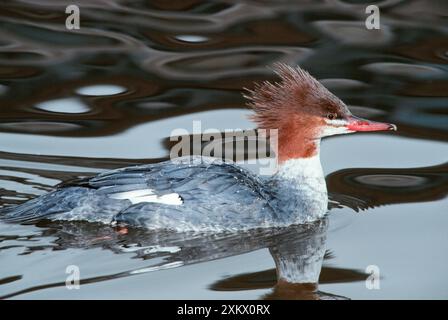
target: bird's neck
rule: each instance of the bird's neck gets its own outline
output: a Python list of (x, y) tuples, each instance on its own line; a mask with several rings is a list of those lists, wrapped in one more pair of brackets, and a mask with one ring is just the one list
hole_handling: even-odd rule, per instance
[(291, 159), (281, 162), (279, 165), (278, 171), (276, 175), (278, 179), (299, 182), (304, 182), (316, 179), (320, 180), (324, 177), (323, 170), (321, 165), (319, 153), (311, 157)]
[(320, 143), (320, 139), (316, 138), (318, 129), (312, 126), (306, 126), (297, 121), (287, 121), (287, 122), (279, 125), (276, 144), (278, 159), (280, 163), (285, 162), (291, 159), (304, 159), (319, 155)]
[(322, 217), (326, 213), (328, 204), (328, 197), (324, 174), (320, 161), (319, 148), (317, 148), (317, 153), (310, 157), (290, 159), (282, 162), (279, 165), (278, 171), (271, 179), (272, 186), (276, 193), (276, 198), (278, 202), (278, 206), (285, 209), (287, 217), (291, 215), (290, 219), (294, 219), (305, 220), (295, 222), (303, 222)]
[(325, 186), (324, 175), (320, 160), (320, 140), (317, 139), (308, 141), (308, 144), (312, 145), (313, 153), (294, 157), (286, 157), (279, 152), (279, 164), (277, 173), (274, 179), (280, 179), (285, 181), (301, 183), (295, 186), (300, 187), (302, 183), (311, 182), (315, 180), (323, 181)]

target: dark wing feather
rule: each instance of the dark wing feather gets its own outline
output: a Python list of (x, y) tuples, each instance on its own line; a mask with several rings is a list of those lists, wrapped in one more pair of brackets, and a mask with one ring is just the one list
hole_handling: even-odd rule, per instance
[[(110, 221), (112, 217), (120, 213), (129, 218), (133, 216), (139, 219), (144, 219), (153, 213), (164, 214), (174, 220), (192, 214), (191, 219), (209, 214), (211, 220), (217, 204), (228, 211), (238, 214), (240, 206), (269, 201), (270, 195), (263, 187), (263, 183), (255, 175), (231, 163), (203, 161), (199, 157), (190, 161), (169, 161), (152, 164), (122, 168), (102, 173), (92, 178), (84, 180), (79, 186), (60, 187), (54, 191), (15, 207), (3, 209), (1, 213), (2, 219), (15, 222), (32, 221), (47, 217), (64, 218), (70, 211), (73, 219), (82, 219), (90, 221)], [(149, 191), (158, 196), (176, 193), (183, 202), (182, 206), (165, 205), (158, 203), (148, 202), (133, 204), (129, 201), (113, 197), (114, 194), (133, 191)]]
[(191, 163), (186, 162), (168, 161), (160, 163), (124, 168), (102, 173), (95, 177), (89, 180), (88, 184), (92, 188), (98, 189), (98, 193), (110, 194), (128, 191), (147, 189), (153, 190), (155, 194), (161, 196), (167, 194), (176, 193), (180, 195), (183, 200), (206, 198), (220, 194), (233, 188), (243, 193), (250, 191), (255, 191), (260, 197), (268, 199), (269, 195), (264, 189), (261, 181), (253, 174), (231, 163), (202, 161), (196, 159)]

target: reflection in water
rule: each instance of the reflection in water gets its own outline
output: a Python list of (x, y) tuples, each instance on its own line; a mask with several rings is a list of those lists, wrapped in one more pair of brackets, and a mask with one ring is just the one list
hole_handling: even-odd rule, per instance
[(105, 96), (118, 94), (123, 92), (127, 90), (126, 89), (122, 87), (115, 85), (93, 85), (95, 86), (90, 86), (79, 88), (76, 92), (81, 95), (92, 96)]
[[(55, 239), (48, 247), (36, 246), (29, 246), (26, 254), (41, 250), (61, 250), (71, 248), (100, 248), (110, 250), (116, 253), (131, 253), (137, 258), (148, 261), (144, 267), (101, 277), (90, 278), (81, 280), (81, 284), (91, 283), (199, 263), (241, 254), (268, 247), (276, 266), (276, 276), (269, 271), (261, 276), (269, 278), (254, 288), (249, 278), (260, 277), (260, 275), (238, 276), (239, 280), (227, 279), (212, 285), (212, 290), (244, 290), (273, 287), (273, 291), (264, 298), (299, 299), (341, 298), (317, 291), (321, 270), (326, 250), (326, 234), (328, 227), (328, 219), (323, 219), (312, 224), (279, 228), (263, 229), (234, 233), (210, 234), (161, 232), (152, 232), (141, 229), (115, 229), (101, 225), (81, 222), (39, 222), (37, 226), (44, 228), (40, 237), (51, 237)], [(324, 282), (347, 281), (361, 281), (365, 279), (365, 275), (356, 271), (331, 268), (325, 268)], [(0, 298), (8, 298), (36, 290), (42, 290), (44, 287), (36, 287), (9, 294)], [(47, 284), (44, 288), (62, 286), (66, 283)], [(239, 286), (235, 288), (234, 281), (239, 281)]]
[[(48, 3), (43, 7), (42, 1), (10, 1), (1, 8), (0, 55), (0, 104), (9, 106), (1, 110), (1, 130), (8, 132), (30, 132), (55, 136), (103, 136), (121, 132), (142, 123), (193, 111), (190, 105), (194, 104), (194, 111), (245, 106), (239, 91), (258, 80), (264, 80), (273, 76), (265, 66), (281, 61), (293, 64), (300, 64), (320, 79), (330, 78), (332, 82), (361, 81), (370, 85), (346, 90), (336, 87), (334, 93), (352, 104), (386, 111), (386, 115), (378, 115), (376, 119), (398, 124), (399, 134), (446, 141), (446, 62), (448, 58), (443, 16), (448, 8), (434, 0), (431, 5), (405, 1), (392, 5), (393, 1), (382, 1), (377, 4), (382, 10), (382, 29), (374, 31), (364, 28), (364, 4), (337, 1), (319, 8), (309, 1), (294, 4), (245, 2), (225, 3), (190, 2), (186, 5), (177, 5), (107, 0), (100, 6), (96, 3), (85, 2), (82, 6), (83, 17), (82, 28), (74, 33), (65, 28), (65, 3)], [(80, 113), (72, 114), (70, 121), (55, 114), (41, 114), (32, 106), (71, 95), (102, 97), (86, 101), (90, 110), (88, 117)], [(163, 106), (170, 105), (169, 112), (163, 107), (148, 112), (139, 107), (153, 101)], [(205, 100), (193, 101), (192, 93), (180, 93), (185, 88), (192, 91), (200, 90)], [(27, 119), (28, 125), (24, 127), (14, 125), (18, 119)], [(40, 123), (55, 123), (48, 130)], [(417, 21), (413, 14), (424, 10)], [(418, 100), (409, 101), (408, 96), (417, 96)]]
[(402, 203), (431, 201), (444, 198), (448, 193), (448, 162), (440, 165), (428, 167), (403, 169), (369, 168), (361, 168), (345, 169), (328, 175), (326, 179), (328, 187), (332, 194), (331, 198), (343, 205), (351, 208), (357, 211), (384, 205)]
[(72, 98), (66, 98), (64, 99), (59, 99), (48, 101), (43, 102), (36, 105), (35, 107), (38, 109), (51, 112), (70, 113), (83, 113), (89, 111), (89, 107), (83, 104), (80, 100)]

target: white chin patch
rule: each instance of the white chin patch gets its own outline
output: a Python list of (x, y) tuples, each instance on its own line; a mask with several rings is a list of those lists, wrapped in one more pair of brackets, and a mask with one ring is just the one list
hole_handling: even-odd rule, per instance
[(116, 199), (129, 200), (132, 204), (136, 204), (144, 202), (153, 203), (160, 203), (170, 205), (181, 205), (184, 203), (178, 193), (173, 193), (160, 196), (155, 194), (150, 188), (145, 190), (138, 190), (123, 192), (112, 194), (108, 197)]
[(353, 131), (349, 130), (345, 127), (346, 123), (346, 121), (342, 120), (330, 120), (326, 120), (327, 125), (323, 129), (321, 133), (322, 138), (323, 137), (335, 135), (342, 134), (352, 133)]

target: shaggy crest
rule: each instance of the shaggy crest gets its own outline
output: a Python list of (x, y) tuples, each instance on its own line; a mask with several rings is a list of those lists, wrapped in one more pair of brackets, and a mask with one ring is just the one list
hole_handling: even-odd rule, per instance
[(349, 112), (344, 103), (330, 92), (318, 81), (306, 71), (298, 67), (294, 67), (281, 63), (276, 63), (273, 69), (276, 74), (280, 77), (280, 81), (273, 83), (266, 81), (255, 85), (254, 90), (244, 89), (248, 92), (243, 96), (249, 100), (248, 104), (256, 113), (249, 118), (257, 123), (260, 128), (280, 128), (283, 122), (288, 120), (291, 115), (297, 114), (324, 115), (327, 113), (334, 113), (341, 114)]

